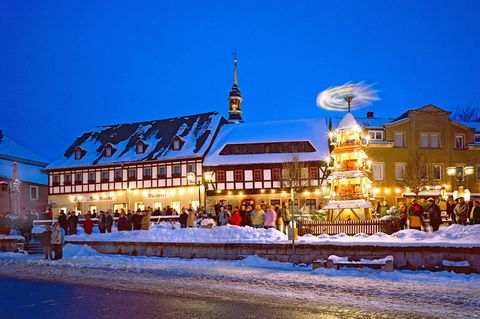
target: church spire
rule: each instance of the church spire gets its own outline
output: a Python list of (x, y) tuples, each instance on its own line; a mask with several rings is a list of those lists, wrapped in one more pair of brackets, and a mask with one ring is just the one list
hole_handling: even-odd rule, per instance
[(240, 90), (238, 86), (237, 69), (237, 55), (235, 51), (234, 56), (234, 62), (233, 83), (232, 88), (229, 94), (229, 123), (239, 123), (243, 122), (242, 115), (241, 105), (242, 103), (242, 99)]

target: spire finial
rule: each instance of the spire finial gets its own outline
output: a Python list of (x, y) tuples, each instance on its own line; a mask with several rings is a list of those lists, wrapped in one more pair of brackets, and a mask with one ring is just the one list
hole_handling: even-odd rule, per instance
[(237, 52), (235, 51), (233, 52), (234, 60), (234, 74), (233, 83), (234, 85), (238, 85), (237, 76)]
[(351, 103), (354, 97), (354, 95), (346, 95), (344, 98), (348, 105), (348, 113), (350, 113), (351, 105)]

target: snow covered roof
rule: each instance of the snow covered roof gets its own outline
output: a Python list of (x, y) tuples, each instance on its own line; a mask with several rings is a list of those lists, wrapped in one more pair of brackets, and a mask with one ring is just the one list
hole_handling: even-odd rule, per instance
[[(98, 127), (81, 135), (66, 151), (63, 155), (49, 165), (47, 169), (96, 165), (103, 165), (127, 162), (154, 160), (163, 160), (204, 156), (212, 141), (215, 134), (220, 126), (226, 123), (225, 119), (216, 112), (209, 112), (200, 114), (175, 118), (134, 123), (103, 126)], [(144, 154), (136, 154), (136, 144), (141, 139), (147, 146)], [(182, 147), (178, 150), (172, 150), (172, 143), (175, 137), (180, 137)], [(113, 147), (113, 154), (109, 157), (105, 157), (104, 149), (108, 143)], [(79, 160), (75, 160), (75, 151), (78, 147), (82, 150), (82, 156)]]
[(299, 157), (299, 161), (317, 161), (325, 159), (329, 154), (328, 139), (328, 131), (325, 118), (317, 118), (315, 119), (307, 119), (275, 121), (252, 123), (229, 124), (222, 127), (209, 152), (204, 161), (205, 166), (233, 165), (244, 164), (275, 163), (281, 163), (291, 160), (293, 153), (238, 154), (219, 155), (223, 148), (228, 144), (272, 143), (287, 142), (295, 142), (308, 141), (316, 151), (310, 152), (300, 152), (293, 154)]
[(339, 131), (340, 131), (357, 128), (360, 127), (352, 113), (346, 113), (338, 125), (335, 129)]
[(0, 158), (8, 159), (19, 162), (19, 161), (32, 162), (36, 162), (35, 164), (42, 166), (47, 166), (48, 161), (42, 157), (34, 153), (12, 139), (8, 136), (2, 133), (0, 139)]
[[(41, 166), (35, 165), (26, 164), (21, 162), (17, 162), (18, 172), (18, 180), (22, 181), (39, 184), (48, 185), (48, 177)], [(13, 167), (13, 161), (0, 158), (0, 177), (8, 179), (12, 179)]]
[(480, 133), (480, 122), (467, 122), (455, 121), (458, 123), (463, 126), (469, 127), (474, 129), (476, 133)]
[(353, 200), (333, 201), (329, 201), (322, 209), (347, 209), (366, 208), (372, 208), (372, 205), (367, 201), (363, 199), (358, 199), (360, 200)]
[[(355, 117), (355, 119), (358, 124), (361, 128), (383, 128), (384, 125), (394, 120), (392, 119), (394, 118), (371, 118), (359, 117)], [(331, 118), (332, 122), (332, 125), (333, 129), (337, 128), (343, 118), (344, 117), (333, 117)]]

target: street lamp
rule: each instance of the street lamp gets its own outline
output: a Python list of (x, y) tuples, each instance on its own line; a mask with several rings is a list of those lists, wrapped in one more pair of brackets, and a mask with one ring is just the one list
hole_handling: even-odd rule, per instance
[(198, 187), (198, 205), (197, 210), (200, 209), (201, 205), (201, 190), (200, 186), (202, 185), (202, 181), (201, 178), (197, 179), (197, 177), (195, 173), (194, 172), (190, 172), (188, 173), (187, 174), (187, 179), (189, 183), (194, 184)]
[(472, 166), (467, 166), (461, 167), (448, 167), (447, 170), (447, 175), (454, 177), (459, 185), (460, 185), (458, 191), (453, 191), (453, 197), (455, 201), (458, 197), (463, 197), (467, 203), (470, 199), (470, 191), (462, 186), (462, 183), (465, 182), (467, 177), (474, 174), (474, 167)]

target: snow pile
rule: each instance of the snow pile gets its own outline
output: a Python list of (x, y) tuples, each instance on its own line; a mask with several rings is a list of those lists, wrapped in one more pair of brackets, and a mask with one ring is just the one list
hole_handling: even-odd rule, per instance
[[(224, 227), (178, 229), (178, 223), (159, 223), (152, 225), (150, 231), (127, 231), (104, 234), (95, 233), (91, 235), (81, 234), (66, 237), (67, 241), (89, 241), (164, 242), (208, 243), (289, 243), (286, 235), (274, 229), (256, 229), (249, 227), (240, 227), (228, 225)], [(480, 225), (466, 226), (456, 224), (447, 228), (431, 233), (414, 230), (403, 230), (391, 235), (380, 233), (369, 235), (361, 233), (351, 236), (340, 234), (332, 236), (326, 235), (314, 236), (308, 234), (300, 237), (296, 243), (314, 245), (338, 245), (347, 246), (351, 245), (362, 246), (420, 246), (461, 247), (480, 247)]]
[(197, 243), (277, 243), (282, 242), (286, 243), (288, 239), (286, 235), (274, 229), (256, 229), (249, 227), (241, 227), (228, 225), (223, 227), (205, 228), (179, 228), (173, 229), (172, 224), (161, 224), (153, 225), (149, 231), (136, 230), (138, 231), (129, 231), (115, 232), (106, 234), (78, 235), (67, 236), (66, 240), (71, 241), (110, 241), (119, 242), (123, 241), (128, 242), (174, 242)]
[(91, 257), (99, 256), (103, 255), (99, 253), (88, 245), (82, 245), (66, 244), (63, 249), (63, 257), (70, 257), (74, 258), (79, 257)]
[(456, 261), (442, 260), (442, 266), (455, 267), (469, 267), (470, 265), (468, 261)]
[(340, 234), (332, 236), (326, 235), (315, 236), (309, 235), (299, 237), (298, 243), (305, 244), (338, 245), (350, 245), (365, 246), (369, 245), (380, 246), (429, 246), (452, 247), (480, 247), (480, 225), (463, 226), (456, 224), (432, 233), (415, 230), (403, 230), (393, 234), (389, 235), (382, 233), (377, 233), (369, 236), (365, 234), (357, 234), (353, 236), (349, 236), (344, 234)]
[(0, 235), (0, 240), (4, 240), (9, 239), (9, 240), (14, 239), (23, 240), (24, 238), (23, 236), (19, 235)]

